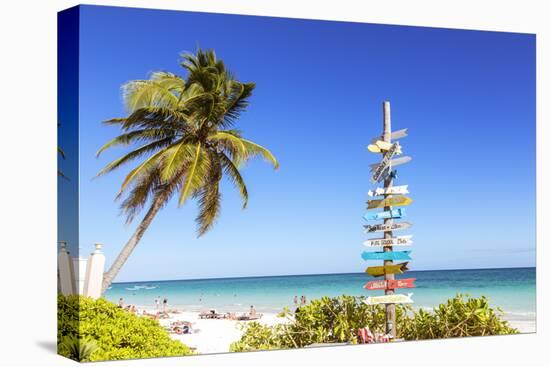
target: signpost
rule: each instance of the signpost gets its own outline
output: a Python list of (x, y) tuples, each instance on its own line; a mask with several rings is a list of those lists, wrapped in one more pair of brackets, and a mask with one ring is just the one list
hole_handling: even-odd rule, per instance
[(409, 288), (414, 288), (417, 286), (413, 283), (417, 278), (406, 278), (408, 279), (388, 280), (377, 280), (371, 281), (364, 285), (363, 288), (369, 290), (384, 290), (388, 289)]
[(413, 235), (405, 235), (407, 236), (388, 237), (373, 239), (366, 240), (363, 244), (368, 247), (393, 246), (407, 246), (412, 245), (413, 241), (411, 239)]
[(383, 186), (369, 191), (368, 196), (383, 196), (381, 200), (368, 200), (368, 209), (383, 208), (382, 212), (364, 214), (365, 221), (383, 220), (383, 224), (370, 224), (364, 226), (366, 233), (384, 232), (383, 238), (371, 239), (364, 242), (365, 247), (383, 247), (383, 252), (363, 252), (362, 256), (363, 260), (383, 260), (383, 266), (368, 267), (365, 272), (376, 277), (384, 276), (383, 280), (372, 281), (367, 283), (364, 288), (370, 290), (383, 290), (385, 295), (376, 297), (368, 297), (364, 302), (369, 305), (378, 304), (384, 304), (386, 311), (386, 333), (391, 339), (396, 337), (395, 303), (412, 303), (411, 294), (395, 294), (395, 289), (415, 287), (413, 278), (396, 280), (395, 275), (407, 271), (407, 262), (394, 265), (393, 260), (410, 260), (410, 251), (393, 251), (393, 246), (407, 246), (412, 244), (412, 235), (396, 237), (393, 236), (393, 231), (407, 229), (412, 225), (407, 222), (394, 222), (394, 219), (405, 217), (405, 208), (394, 209), (395, 206), (405, 206), (412, 203), (411, 199), (402, 195), (409, 193), (407, 185), (393, 186), (393, 182), (397, 177), (397, 173), (393, 167), (409, 162), (413, 159), (409, 156), (392, 159), (395, 155), (402, 153), (400, 144), (394, 141), (407, 136), (407, 129), (391, 132), (390, 102), (384, 101), (383, 106), (383, 132), (381, 136), (374, 139), (368, 147), (369, 151), (383, 155), (380, 163), (371, 164), (372, 176), (370, 180), (374, 183), (383, 181)]
[[(363, 218), (367, 221), (381, 220), (382, 219), (396, 218), (396, 219), (404, 217), (406, 214), (405, 208), (397, 208), (399, 209), (395, 209), (391, 210), (391, 209), (381, 212), (373, 213), (368, 213), (363, 216)], [(386, 222), (383, 223), (387, 224)]]
[(367, 209), (371, 209), (382, 208), (390, 206), (405, 206), (410, 205), (413, 201), (413, 200), (405, 196), (399, 196), (389, 197), (389, 198), (378, 200), (369, 200)]
[(369, 267), (366, 270), (367, 273), (372, 276), (377, 277), (381, 276), (386, 275), (400, 274), (409, 269), (407, 267), (408, 262), (403, 262), (405, 263), (395, 264), (391, 263), (383, 266), (379, 266)]
[(396, 303), (404, 304), (405, 303), (413, 303), (413, 300), (411, 298), (413, 294), (410, 293), (406, 295), (404, 294), (390, 294), (382, 296), (368, 297), (363, 301), (365, 304), (370, 305), (382, 304), (393, 305)]
[(412, 224), (408, 222), (395, 222), (390, 225), (383, 224), (365, 225), (364, 224), (365, 231), (366, 233), (385, 232), (389, 231), (402, 230), (410, 228)]
[(369, 190), (368, 192), (368, 196), (372, 197), (374, 196), (378, 196), (394, 194), (407, 194), (409, 193), (408, 189), (408, 185), (403, 185), (399, 186), (394, 186), (387, 188), (377, 188), (374, 190)]
[(411, 257), (409, 255), (411, 251), (403, 251), (381, 252), (368, 252), (366, 251), (362, 253), (362, 258), (367, 261), (370, 260), (411, 260)]

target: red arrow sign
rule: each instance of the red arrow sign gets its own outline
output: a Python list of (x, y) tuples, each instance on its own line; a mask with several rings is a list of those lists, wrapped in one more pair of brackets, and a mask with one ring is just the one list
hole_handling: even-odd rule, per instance
[(409, 278), (405, 279), (388, 280), (388, 289), (405, 288), (413, 288), (417, 286), (413, 282), (417, 279), (415, 278)]
[(363, 289), (364, 288), (368, 290), (383, 290), (387, 289), (408, 288), (412, 288), (416, 287), (414, 282), (417, 278), (406, 278), (408, 279), (384, 280), (379, 280), (371, 281), (364, 285)]

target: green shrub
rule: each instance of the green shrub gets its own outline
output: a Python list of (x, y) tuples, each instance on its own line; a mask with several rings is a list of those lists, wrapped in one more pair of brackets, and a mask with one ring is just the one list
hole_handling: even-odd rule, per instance
[[(370, 306), (363, 303), (364, 297), (341, 296), (333, 298), (324, 297), (313, 301), (308, 305), (301, 308), (292, 320), (289, 310), (285, 309), (280, 316), (287, 317), (289, 323), (272, 326), (264, 326), (257, 323), (251, 323), (244, 326), (244, 332), (240, 340), (231, 344), (230, 350), (235, 352), (271, 349), (298, 348), (317, 343), (357, 343), (357, 329), (368, 326), (372, 332), (385, 332), (385, 307), (381, 305)], [(505, 321), (501, 320), (495, 310), (489, 308), (486, 298), (466, 298), (460, 294), (430, 312), (424, 310), (414, 311), (409, 305), (396, 305), (396, 315), (397, 337), (412, 340), (466, 336), (476, 336), (518, 333)]]
[(507, 321), (501, 320), (499, 316), (502, 312), (499, 308), (495, 309), (489, 307), (488, 299), (483, 296), (479, 298), (470, 298), (463, 295), (458, 295), (453, 298), (449, 299), (445, 304), (441, 304), (431, 312), (420, 310), (412, 315), (408, 315), (400, 322), (398, 331), (401, 337), (407, 340), (411, 340), (448, 338), (470, 336), (478, 336), (512, 334), (519, 333), (516, 329), (510, 327)]
[(59, 353), (69, 358), (78, 360), (83, 357), (90, 361), (113, 360), (188, 355), (192, 353), (188, 347), (178, 341), (172, 340), (166, 331), (154, 320), (143, 317), (139, 317), (103, 299), (93, 300), (89, 298), (80, 296), (68, 296), (58, 295), (58, 349)]

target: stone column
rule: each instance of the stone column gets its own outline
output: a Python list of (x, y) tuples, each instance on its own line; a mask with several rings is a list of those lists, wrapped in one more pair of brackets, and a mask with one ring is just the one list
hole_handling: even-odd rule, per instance
[(87, 265), (85, 277), (84, 292), (83, 294), (94, 299), (97, 299), (101, 297), (101, 290), (102, 286), (105, 263), (105, 256), (101, 250), (102, 244), (96, 242), (95, 246), (95, 250), (91, 254), (88, 260)]
[(58, 254), (58, 265), (59, 287), (62, 294), (66, 296), (76, 294), (75, 277), (74, 269), (72, 260), (66, 246), (68, 244), (64, 241), (59, 241), (60, 247)]

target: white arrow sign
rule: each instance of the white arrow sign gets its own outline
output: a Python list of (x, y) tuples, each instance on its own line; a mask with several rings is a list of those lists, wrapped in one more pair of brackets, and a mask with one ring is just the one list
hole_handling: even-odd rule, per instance
[(403, 230), (411, 227), (412, 224), (408, 222), (394, 222), (391, 224), (382, 224), (368, 225), (364, 225), (365, 231), (365, 233), (380, 232), (394, 231), (399, 230)]
[(364, 242), (364, 246), (370, 247), (391, 246), (407, 246), (412, 245), (413, 241), (411, 239), (413, 235), (407, 235), (405, 236), (400, 236), (389, 238), (370, 239)]
[[(398, 166), (409, 162), (413, 159), (409, 156), (404, 156), (391, 160), (389, 163), (391, 167), (392, 167)], [(370, 170), (373, 171), (377, 169), (380, 164), (381, 163), (370, 164)]]
[(387, 295), (381, 296), (367, 297), (363, 302), (368, 305), (384, 304), (399, 303), (413, 303), (412, 297), (413, 293), (406, 294), (397, 294)]
[(396, 154), (399, 149), (400, 151), (400, 146), (398, 142), (394, 143), (396, 144), (393, 144), (385, 155), (381, 162), (375, 170), (372, 177), (372, 181), (374, 182), (379, 181), (385, 171), (388, 169), (391, 158)]
[(402, 195), (407, 194), (409, 193), (408, 189), (408, 185), (403, 185), (399, 186), (394, 186), (386, 188), (377, 188), (374, 190), (369, 190), (368, 192), (368, 196), (372, 197), (374, 196), (378, 196), (394, 194), (398, 194)]
[[(391, 140), (397, 140), (405, 137), (409, 135), (407, 133), (408, 129), (409, 128), (404, 128), (406, 129), (399, 130), (391, 133)], [(381, 135), (380, 137), (373, 138), (371, 142), (374, 144), (375, 142), (379, 140), (383, 140), (383, 138)]]

